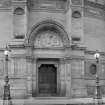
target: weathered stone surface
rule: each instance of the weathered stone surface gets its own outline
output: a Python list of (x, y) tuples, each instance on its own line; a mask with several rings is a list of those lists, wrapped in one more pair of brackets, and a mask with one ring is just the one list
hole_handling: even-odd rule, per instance
[[(105, 31), (104, 33), (105, 27), (105, 12), (104, 14), (105, 9), (102, 2), (98, 3), (99, 1), (95, 3), (91, 1), (75, 0), (67, 1), (69, 0), (29, 0), (28, 4), (22, 0), (12, 0), (12, 4), (7, 0), (1, 0), (0, 3), (0, 49), (0, 91), (0, 98), (4, 97), (3, 96), (3, 83), (6, 70), (3, 68), (5, 57), (3, 53), (5, 45), (9, 43), (11, 50), (11, 55), (9, 55), (8, 69), (9, 79), (10, 77), (11, 94), (12, 98), (29, 98), (33, 96), (34, 98), (33, 105), (39, 94), (39, 87), (38, 80), (39, 72), (38, 70), (40, 66), (38, 65), (47, 64), (51, 64), (56, 66), (57, 70), (57, 92), (56, 97), (65, 97), (70, 100), (69, 98), (76, 98), (89, 97), (93, 95), (93, 87), (96, 85), (95, 76), (91, 75), (89, 69), (89, 65), (95, 61), (93, 57), (93, 53), (94, 53), (96, 49), (100, 50), (102, 57), (99, 59), (104, 61), (100, 63), (100, 68), (98, 74), (100, 78), (100, 83), (102, 90), (103, 94), (105, 94), (105, 88), (104, 90), (105, 80), (105, 61), (103, 60), (105, 57), (103, 56), (105, 51)], [(83, 40), (75, 43), (71, 40), (73, 36), (75, 37), (79, 37)], [(23, 35), (25, 36), (22, 40), (18, 39), (14, 40), (14, 35)], [(18, 12), (14, 11), (17, 7), (23, 7), (24, 11), (25, 12), (21, 12), (19, 8)], [(54, 97), (53, 95), (49, 95), (45, 93), (41, 96), (48, 97)], [(91, 53), (84, 53), (86, 49), (86, 51), (94, 51)], [(72, 100), (70, 104), (77, 103)], [(11, 6), (13, 8), (7, 8)]]
[(67, 8), (67, 0), (66, 1), (64, 0), (42, 0), (44, 1), (38, 0), (39, 1), (35, 0), (32, 0), (28, 1), (28, 3), (30, 5), (28, 5), (31, 10), (43, 10), (41, 11), (46, 10), (52, 11), (61, 10), (65, 11)]

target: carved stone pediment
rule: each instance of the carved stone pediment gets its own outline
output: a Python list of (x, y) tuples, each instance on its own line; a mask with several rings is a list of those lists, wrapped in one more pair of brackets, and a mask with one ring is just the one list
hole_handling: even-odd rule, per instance
[(57, 33), (49, 31), (45, 31), (47, 32), (43, 32), (39, 34), (38, 35), (36, 38), (34, 45), (34, 46), (39, 48), (50, 47), (63, 47), (63, 43), (60, 37), (59, 38), (59, 34), (58, 36)]

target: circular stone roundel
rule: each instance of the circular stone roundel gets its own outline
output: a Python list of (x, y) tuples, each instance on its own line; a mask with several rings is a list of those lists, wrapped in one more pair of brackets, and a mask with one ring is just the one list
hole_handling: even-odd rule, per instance
[(93, 75), (95, 75), (97, 71), (97, 66), (95, 64), (91, 64), (93, 65), (90, 65), (90, 73)]
[(19, 7), (18, 7), (14, 10), (14, 14), (19, 15), (23, 15), (25, 12), (23, 8)]
[(78, 11), (73, 11), (72, 16), (74, 18), (81, 18), (81, 13)]

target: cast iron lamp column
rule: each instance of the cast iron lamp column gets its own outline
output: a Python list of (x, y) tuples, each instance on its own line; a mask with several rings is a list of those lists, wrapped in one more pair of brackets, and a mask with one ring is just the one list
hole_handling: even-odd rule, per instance
[(97, 105), (101, 105), (102, 104), (102, 100), (100, 99), (102, 99), (100, 87), (99, 81), (100, 82), (98, 75), (99, 63), (100, 54), (99, 54), (97, 50), (95, 54), (94, 53), (94, 57), (96, 60), (96, 88), (95, 95), (96, 103)]
[(10, 88), (8, 74), (8, 58), (9, 50), (7, 46), (5, 52), (4, 50), (5, 60), (5, 71), (6, 75), (5, 73), (5, 79), (4, 92), (3, 101), (3, 105), (12, 105), (12, 103), (10, 93)]

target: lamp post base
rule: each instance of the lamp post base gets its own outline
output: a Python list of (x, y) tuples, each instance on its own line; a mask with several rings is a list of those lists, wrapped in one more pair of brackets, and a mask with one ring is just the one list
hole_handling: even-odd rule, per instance
[(3, 101), (3, 105), (12, 105), (12, 103), (10, 93), (10, 85), (8, 84), (9, 80), (8, 75), (7, 77), (6, 75), (5, 80), (4, 92)]

